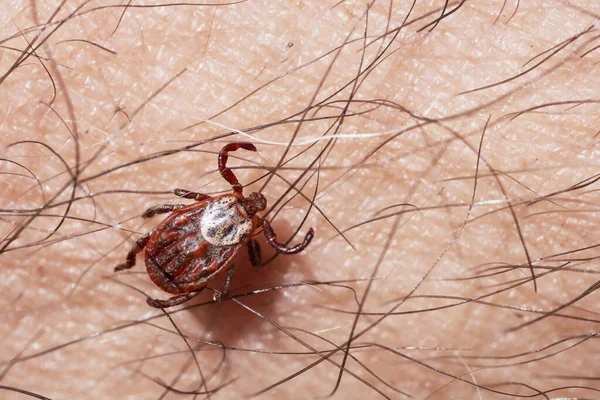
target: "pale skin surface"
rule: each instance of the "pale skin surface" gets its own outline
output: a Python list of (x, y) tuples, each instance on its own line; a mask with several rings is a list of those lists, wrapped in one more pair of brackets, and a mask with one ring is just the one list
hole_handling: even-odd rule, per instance
[[(598, 280), (597, 248), (598, 239), (597, 184), (561, 193), (598, 173), (599, 49), (598, 30), (585, 31), (599, 20), (600, 3), (588, 0), (574, 6), (562, 1), (530, 1), (503, 5), (501, 1), (468, 2), (429, 33), (416, 33), (442, 13), (443, 2), (417, 2), (407, 25), (385, 50), (409, 10), (409, 2), (394, 2), (389, 20), (390, 2), (375, 2), (366, 19), (364, 2), (252, 2), (225, 7), (128, 8), (113, 8), (99, 9), (64, 23), (37, 51), (59, 91), (54, 102), (52, 82), (37, 58), (30, 57), (0, 83), (2, 158), (23, 164), (40, 180), (45, 194), (27, 171), (5, 161), (2, 165), (1, 229), (5, 254), (0, 254), (2, 360), (0, 385), (34, 392), (53, 399), (88, 398), (195, 398), (168, 392), (152, 379), (184, 391), (220, 390), (209, 398), (224, 399), (252, 395), (321, 359), (312, 353), (344, 345), (352, 333), (355, 313), (360, 308), (347, 286), (354, 288), (363, 313), (404, 312), (461, 303), (462, 299), (484, 296), (481, 301), (435, 311), (398, 315), (362, 315), (357, 325), (350, 358), (334, 398), (408, 398), (399, 391), (417, 398), (455, 399), (535, 397), (598, 398), (599, 341), (593, 335), (598, 328), (598, 294), (584, 292)], [(185, 342), (160, 310), (147, 307), (146, 296), (168, 297), (148, 280), (141, 257), (131, 273), (112, 273), (136, 239), (160, 222), (160, 215), (146, 222), (139, 217), (145, 208), (164, 203), (189, 203), (169, 193), (176, 187), (213, 194), (231, 189), (216, 172), (216, 152), (228, 141), (252, 141), (262, 155), (241, 150), (230, 157), (231, 166), (277, 166), (290, 140), (295, 142), (284, 162), (310, 147), (311, 139), (337, 134), (345, 137), (333, 143), (324, 139), (282, 168), (263, 190), (271, 207), (312, 162), (317, 160), (298, 186), (306, 198), (295, 197), (272, 222), (281, 240), (287, 240), (309, 210), (308, 218), (291, 244), (298, 243), (311, 225), (317, 236), (303, 254), (281, 257), (259, 269), (253, 269), (242, 250), (233, 281), (234, 294), (308, 281), (318, 284), (260, 293), (213, 305), (210, 290), (183, 306), (206, 305), (173, 314), (174, 324), (191, 339), (203, 376), (209, 378), (205, 386)], [(22, 1), (0, 9), (2, 45), (21, 51), (1, 50), (0, 73), (6, 74), (28, 44), (21, 38), (3, 40), (48, 20), (60, 4), (35, 2), (39, 16), (33, 17), (34, 2)], [(257, 398), (316, 398), (334, 390), (343, 353), (339, 351), (328, 360)], [(217, 138), (231, 129), (246, 129), (290, 118), (298, 121), (306, 107), (325, 101), (331, 106), (309, 112), (304, 118), (340, 116), (351, 98), (365, 103), (351, 102), (347, 116), (338, 132), (335, 118), (301, 123), (290, 123), (197, 145), (194, 152), (181, 152), (99, 174), (158, 153)], [(11, 244), (11, 235), (31, 218), (12, 213), (111, 190), (121, 191), (43, 210)], [(470, 94), (459, 93), (502, 81), (534, 67), (548, 52), (524, 66), (532, 57), (585, 33), (539, 67), (513, 81)], [(391, 216), (344, 232), (355, 251), (307, 200), (315, 197), (315, 204), (340, 231), (370, 220), (384, 208), (408, 202), (378, 214)], [(40, 144), (7, 145), (24, 139), (44, 142), (63, 157), (80, 183), (75, 191), (63, 164)], [(584, 297), (550, 317), (514, 331), (509, 331), (579, 297)], [(357, 88), (352, 80), (382, 53), (381, 61)], [(263, 169), (236, 170), (243, 185), (261, 176)], [(557, 101), (573, 103), (545, 107), (512, 119), (514, 113)], [(52, 21), (64, 20), (76, 7), (69, 1)], [(277, 323), (277, 327), (242, 307), (241, 303)], [(244, 189), (246, 194), (261, 189), (264, 179)], [(259, 234), (265, 259), (274, 254)], [(108, 4), (89, 1), (83, 12)], [(491, 272), (503, 272), (486, 278), (459, 280)], [(0, 398), (24, 398), (22, 394), (3, 392)], [(67, 210), (69, 218), (48, 238)], [(303, 354), (261, 354), (241, 350), (296, 353)], [(31, 43), (40, 31), (33, 29), (25, 37)], [(408, 116), (398, 105), (430, 121)], [(477, 152), (488, 117), (479, 163)], [(535, 293), (528, 257), (537, 276)], [(344, 287), (317, 283), (343, 280)], [(367, 43), (374, 42), (362, 53), (367, 22)], [(43, 39), (58, 26), (50, 25), (42, 34)], [(209, 286), (221, 290), (223, 278)], [(443, 372), (415, 364), (416, 359)], [(209, 118), (220, 125), (197, 123)]]

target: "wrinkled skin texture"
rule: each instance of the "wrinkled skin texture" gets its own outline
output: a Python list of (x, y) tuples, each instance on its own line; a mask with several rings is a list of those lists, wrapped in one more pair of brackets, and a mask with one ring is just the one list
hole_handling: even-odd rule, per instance
[[(340, 116), (353, 89), (354, 96), (348, 115), (340, 132), (327, 131), (332, 119), (303, 123), (286, 161), (324, 134), (347, 135), (319, 159), (324, 140), (278, 172), (263, 191), (272, 206), (305, 168), (322, 169), (302, 191), (311, 200), (317, 191), (317, 207), (345, 234), (346, 242), (313, 206), (294, 243), (313, 225), (317, 235), (307, 250), (295, 256), (279, 257), (263, 268), (253, 270), (242, 256), (236, 270), (233, 294), (295, 282), (344, 281), (337, 286), (313, 284), (270, 291), (213, 305), (209, 289), (192, 302), (210, 304), (171, 315), (178, 328), (191, 339), (204, 377), (219, 369), (207, 384), (210, 390), (233, 381), (211, 397), (226, 399), (255, 393), (320, 359), (312, 353), (345, 344), (351, 332), (359, 302), (367, 294), (362, 312), (406, 312), (384, 318), (352, 343), (386, 346), (449, 374), (493, 390), (525, 395), (563, 386), (597, 387), (599, 340), (582, 336), (596, 331), (598, 324), (571, 317), (598, 319), (597, 293), (586, 296), (555, 315), (516, 331), (509, 330), (577, 298), (597, 281), (597, 249), (572, 253), (598, 241), (597, 184), (574, 192), (566, 189), (596, 174), (600, 51), (583, 54), (598, 44), (595, 31), (585, 34), (542, 65), (514, 81), (469, 94), (460, 93), (504, 80), (532, 67), (549, 53), (524, 66), (530, 59), (598, 23), (600, 6), (596, 0), (568, 1), (524, 1), (511, 19), (515, 4), (499, 2), (469, 2), (428, 32), (415, 32), (442, 12), (443, 2), (418, 2), (411, 18), (424, 18), (406, 27), (365, 82), (349, 85), (326, 106), (304, 117)], [(217, 8), (185, 6), (156, 9), (130, 8), (118, 22), (125, 8), (97, 10), (67, 23), (37, 55), (57, 61), (46, 63), (59, 92), (53, 103), (53, 86), (40, 62), (32, 58), (0, 84), (2, 146), (22, 140), (42, 140), (62, 155), (81, 182), (73, 196), (64, 164), (38, 144), (4, 148), (2, 157), (24, 163), (43, 183), (45, 198), (34, 179), (5, 174), (1, 209), (31, 209), (46, 203), (67, 184), (58, 201), (111, 190), (126, 190), (73, 202), (68, 219), (48, 241), (1, 254), (2, 364), (20, 356), (0, 384), (36, 392), (52, 398), (119, 398), (158, 399), (165, 390), (153, 378), (182, 390), (205, 390), (186, 344), (165, 315), (145, 304), (146, 295), (163, 296), (139, 266), (116, 278), (111, 269), (124, 257), (133, 241), (159, 223), (138, 218), (144, 208), (177, 200), (170, 191), (177, 187), (212, 194), (231, 189), (216, 174), (214, 160), (223, 140), (253, 140), (263, 156), (243, 154), (232, 165), (276, 167), (299, 124), (285, 124), (250, 133), (253, 138), (234, 136), (84, 180), (135, 160), (219, 136), (229, 129), (201, 122), (209, 118), (222, 125), (241, 130), (290, 117), (299, 120), (305, 107), (327, 99), (372, 61), (382, 42), (371, 43), (361, 65), (366, 5), (361, 2), (280, 2), (262, 1)], [(393, 398), (405, 398), (368, 373), (365, 366), (390, 386), (419, 398), (512, 398), (454, 379), (380, 347), (355, 348), (345, 367)], [(331, 393), (340, 369), (326, 361), (257, 398), (313, 398)], [(17, 1), (0, 7), (2, 38), (51, 18), (56, 3)], [(368, 16), (367, 43), (401, 25), (410, 4), (395, 4), (388, 26), (389, 3), (375, 3)], [(305, 198), (297, 197), (273, 220), (281, 239), (287, 241), (309, 209)], [(44, 239), (67, 209), (63, 206), (47, 210), (11, 247), (19, 247)], [(333, 398), (343, 399), (378, 398), (374, 390), (346, 372)], [(597, 398), (599, 393), (585, 388), (550, 392), (549, 397)], [(5, 238), (24, 217), (6, 214), (1, 227)], [(262, 168), (235, 171), (244, 185), (261, 176)], [(3, 74), (19, 54), (3, 48), (0, 63)], [(577, 335), (581, 337), (526, 357), (500, 358), (533, 351)], [(383, 316), (362, 315), (354, 336)], [(545, 103), (590, 101), (545, 107), (522, 115), (513, 114)], [(468, 297), (479, 301), (426, 312), (408, 312), (455, 304)], [(528, 259), (536, 262), (536, 276), (563, 267), (532, 282)], [(409, 116), (397, 104), (424, 118), (443, 120), (439, 124)], [(524, 284), (488, 297), (478, 298), (523, 280)], [(244, 308), (243, 304), (276, 322), (277, 327)], [(27, 175), (25, 170), (12, 166), (1, 171)], [(518, 204), (555, 193), (549, 201)], [(27, 42), (19, 40), (4, 45), (24, 49)], [(1, 398), (17, 399), (22, 395), (3, 391)], [(486, 268), (519, 265), (508, 272)], [(72, 39), (92, 40), (115, 54), (88, 43)], [(240, 348), (280, 353), (253, 354)], [(75, 8), (70, 1), (60, 19)], [(339, 353), (331, 358), (338, 365), (344, 361)], [(165, 398), (194, 398), (170, 393)], [(479, 162), (477, 155), (487, 118)], [(358, 103), (384, 99), (387, 104)], [(410, 294), (412, 299), (401, 304), (399, 298)], [(225, 365), (220, 344), (227, 346)], [(378, 219), (403, 209), (406, 213)], [(222, 281), (208, 286), (219, 291)], [(89, 339), (61, 347), (84, 336)], [(78, 154), (72, 134), (80, 141)], [(356, 138), (364, 133), (387, 133)], [(347, 41), (346, 51), (335, 52)]]

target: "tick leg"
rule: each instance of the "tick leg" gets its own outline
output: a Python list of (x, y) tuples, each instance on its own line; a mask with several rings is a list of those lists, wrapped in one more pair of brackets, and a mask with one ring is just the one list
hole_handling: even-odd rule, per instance
[(201, 201), (212, 198), (212, 197), (201, 193), (194, 192), (183, 189), (176, 189), (175, 188), (174, 193), (176, 196), (188, 199), (192, 199), (197, 201)]
[(149, 297), (145, 300), (149, 306), (156, 308), (167, 308), (182, 304), (190, 300), (196, 296), (201, 293), (201, 289), (200, 291), (194, 291), (181, 295), (177, 295), (165, 300), (155, 299)]
[(166, 213), (186, 207), (188, 205), (182, 204), (163, 204), (165, 205), (160, 205), (152, 207), (148, 209), (142, 214), (142, 218), (150, 218), (156, 215)]
[(227, 270), (225, 283), (222, 291), (221, 292), (217, 291), (215, 291), (214, 298), (214, 300), (220, 303), (224, 301), (228, 296), (230, 291), (231, 286), (233, 277), (233, 274), (235, 266), (232, 264), (230, 268)]
[(136, 255), (143, 250), (148, 242), (149, 238), (149, 232), (138, 239), (132, 247), (128, 254), (127, 254), (125, 263), (120, 264), (115, 267), (114, 270), (116, 272), (123, 270), (132, 268), (135, 264), (136, 260)]
[(223, 147), (219, 154), (218, 159), (218, 167), (221, 174), (223, 178), (229, 182), (232, 186), (235, 193), (242, 194), (242, 186), (232, 171), (226, 166), (228, 158), (228, 152), (235, 151), (241, 148), (247, 150), (256, 152), (257, 150), (255, 146), (250, 143), (243, 142), (239, 143), (230, 143)]
[(262, 264), (262, 260), (261, 251), (259, 243), (256, 240), (252, 239), (247, 243), (248, 254), (250, 262), (252, 266), (257, 267), (261, 265)]
[(314, 232), (313, 227), (309, 229), (302, 243), (297, 244), (291, 247), (287, 247), (286, 244), (277, 241), (277, 235), (270, 224), (266, 219), (261, 219), (261, 225), (263, 229), (264, 234), (267, 240), (272, 247), (280, 253), (287, 254), (294, 254), (299, 252), (306, 248), (314, 236)]

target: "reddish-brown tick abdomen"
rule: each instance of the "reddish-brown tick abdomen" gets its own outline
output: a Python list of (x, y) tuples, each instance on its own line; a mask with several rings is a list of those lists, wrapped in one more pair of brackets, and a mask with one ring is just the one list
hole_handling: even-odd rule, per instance
[(243, 196), (236, 194), (228, 194), (192, 204), (173, 212), (151, 232), (145, 252), (145, 259), (147, 271), (152, 281), (164, 291), (174, 294), (180, 294), (203, 289), (212, 277), (229, 269), (235, 256), (242, 246), (247, 242), (257, 225), (257, 218), (249, 218), (243, 223), (250, 223), (249, 234), (242, 235), (237, 243), (233, 244), (217, 245), (209, 243), (202, 233), (204, 227), (206, 233), (206, 227), (213, 219), (208, 215), (204, 218), (206, 211), (212, 209), (212, 214), (220, 214), (219, 206), (223, 204), (230, 207), (224, 210), (234, 215), (238, 207), (231, 209), (231, 205), (237, 206), (238, 202)]
[(251, 263), (256, 266), (262, 265), (259, 245), (251, 238), (253, 233), (260, 225), (269, 244), (280, 254), (295, 254), (306, 248), (314, 236), (313, 228), (309, 229), (302, 243), (290, 247), (278, 241), (276, 233), (266, 219), (257, 217), (257, 213), (267, 209), (267, 199), (259, 192), (253, 192), (246, 198), (242, 193), (243, 187), (231, 169), (227, 167), (228, 153), (240, 149), (256, 151), (256, 147), (250, 143), (239, 142), (226, 144), (219, 153), (218, 165), (221, 175), (232, 185), (233, 193), (215, 197), (182, 189), (175, 189), (173, 194), (188, 199), (193, 199), (197, 202), (187, 206), (182, 204), (164, 204), (149, 208), (141, 216), (147, 218), (160, 214), (171, 213), (163, 222), (150, 232), (140, 237), (131, 248), (124, 263), (115, 266), (115, 272), (132, 268), (135, 264), (137, 254), (145, 250), (146, 269), (152, 281), (163, 290), (176, 295), (164, 300), (147, 297), (147, 304), (156, 308), (165, 308), (183, 304), (198, 295), (211, 279), (221, 273), (226, 272), (225, 282), (222, 292), (215, 290), (215, 300), (221, 302), (228, 296), (233, 276), (233, 259), (244, 244), (248, 244), (247, 248)]

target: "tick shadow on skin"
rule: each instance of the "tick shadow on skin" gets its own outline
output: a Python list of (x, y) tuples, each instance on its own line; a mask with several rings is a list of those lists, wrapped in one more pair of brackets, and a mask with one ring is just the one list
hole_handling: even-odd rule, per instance
[[(235, 268), (230, 296), (241, 302), (244, 306), (229, 298), (225, 299), (222, 303), (215, 303), (190, 310), (191, 316), (196, 319), (208, 335), (205, 339), (221, 342), (226, 346), (234, 346), (258, 332), (274, 332), (278, 330), (267, 321), (244, 307), (245, 306), (275, 321), (281, 316), (282, 311), (281, 302), (291, 302), (283, 293), (302, 289), (302, 285), (298, 286), (272, 290), (236, 297), (236, 295), (292, 284), (300, 282), (291, 280), (287, 272), (301, 267), (300, 273), (292, 274), (296, 277), (300, 276), (301, 281), (312, 281), (314, 276), (306, 258), (301, 255), (279, 255), (271, 262), (263, 266), (255, 267), (250, 264), (247, 254), (244, 250), (235, 260)], [(263, 240), (259, 240), (263, 254), (263, 259), (267, 260), (276, 253)], [(222, 290), (224, 283), (224, 275), (210, 282), (209, 287), (216, 290)], [(204, 293), (199, 296), (201, 302), (209, 300), (214, 295), (211, 290), (205, 289)]]

